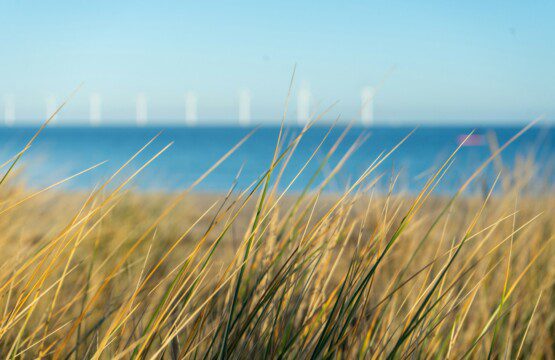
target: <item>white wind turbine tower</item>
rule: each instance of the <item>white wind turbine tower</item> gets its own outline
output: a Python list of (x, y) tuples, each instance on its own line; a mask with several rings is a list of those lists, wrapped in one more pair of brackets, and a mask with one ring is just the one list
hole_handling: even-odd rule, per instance
[(310, 115), (310, 107), (311, 95), (308, 83), (303, 82), (299, 90), (297, 98), (297, 122), (301, 125), (305, 125), (309, 121)]
[(195, 126), (198, 120), (197, 115), (197, 105), (198, 99), (196, 94), (192, 91), (188, 91), (185, 95), (185, 121), (186, 125), (191, 126)]
[(15, 100), (13, 95), (9, 94), (4, 96), (4, 121), (6, 126), (11, 126), (14, 124), (15, 120)]
[(136, 101), (136, 123), (138, 126), (142, 126), (146, 125), (147, 121), (148, 112), (147, 105), (147, 98), (145, 94), (140, 92), (137, 96)]
[(92, 126), (96, 126), (100, 125), (102, 112), (101, 113), (102, 100), (100, 94), (96, 93), (94, 93), (90, 95), (89, 104), (89, 115), (90, 123)]
[(371, 87), (364, 87), (361, 92), (361, 121), (364, 126), (369, 126), (373, 125), (374, 121), (374, 99), (376, 92), (375, 88)]
[[(58, 107), (56, 97), (53, 95), (49, 95), (46, 99), (46, 112), (45, 119), (48, 119), (53, 116)], [(58, 118), (58, 114), (56, 114), (52, 119), (52, 120), (56, 120)]]
[(250, 122), (251, 118), (251, 96), (249, 90), (244, 89), (239, 94), (239, 115), (238, 113), (239, 124), (243, 126), (247, 126)]

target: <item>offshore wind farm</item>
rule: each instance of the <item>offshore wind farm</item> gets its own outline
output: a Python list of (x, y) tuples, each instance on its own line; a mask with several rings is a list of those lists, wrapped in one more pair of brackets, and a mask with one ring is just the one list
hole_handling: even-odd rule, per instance
[[(231, 112), (235, 111), (237, 115), (234, 121), (230, 121), (227, 125), (234, 125), (243, 126), (264, 124), (273, 125), (279, 124), (279, 115), (274, 119), (264, 119), (260, 117), (252, 117), (252, 105), (253, 97), (250, 89), (244, 88), (237, 92), (237, 100)], [(103, 111), (103, 101), (109, 101), (100, 92), (89, 93), (88, 116), (85, 121), (78, 121), (79, 125), (103, 126), (118, 125), (117, 121), (113, 124), (113, 119)], [(295, 100), (296, 117), (293, 122), (300, 126), (304, 125), (315, 118), (316, 106), (313, 101), (308, 82), (303, 82)], [(182, 121), (172, 122), (172, 125), (190, 126), (203, 125), (202, 106), (200, 110), (200, 119), (198, 106), (199, 98), (195, 91), (185, 91), (182, 110), (183, 116)], [(368, 86), (361, 89), (360, 97), (359, 118), (349, 119), (348, 121), (361, 126), (370, 126), (374, 124), (374, 106), (375, 88)], [(136, 127), (149, 125), (149, 100), (146, 93), (142, 92), (136, 95), (135, 102), (135, 115), (128, 115), (129, 119), (134, 118)], [(16, 105), (14, 95), (9, 93), (4, 95), (3, 108), (3, 126), (17, 126)], [(53, 95), (49, 95), (44, 99), (45, 111), (43, 118), (29, 119), (23, 119), (25, 124), (31, 121), (38, 123), (47, 119), (56, 111), (61, 102)], [(164, 124), (156, 118), (155, 125)], [(62, 115), (57, 113), (56, 118)]]

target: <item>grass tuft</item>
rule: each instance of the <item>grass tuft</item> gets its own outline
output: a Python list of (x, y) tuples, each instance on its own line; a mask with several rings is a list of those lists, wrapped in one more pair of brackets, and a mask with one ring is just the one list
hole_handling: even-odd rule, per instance
[[(104, 182), (86, 194), (59, 192), (55, 187), (100, 165), (96, 165), (36, 192), (17, 185), (14, 168), (43, 128), (13, 157), (0, 180), (1, 205), (0, 210), (0, 353), (5, 359), (36, 358), (69, 359), (244, 358), (248, 353), (257, 358), (485, 358), (555, 358), (555, 275), (553, 242), (555, 202), (551, 191), (534, 192), (538, 172), (531, 161), (519, 161), (512, 172), (507, 171), (498, 155), (530, 126), (502, 145), (493, 144), (491, 156), (464, 180), (451, 198), (434, 194), (434, 189), (454, 165), (458, 147), (429, 177), (419, 193), (412, 195), (396, 191), (396, 174), (392, 175), (388, 192), (378, 192), (375, 185), (386, 177), (382, 164), (407, 138), (369, 162), (369, 167), (342, 192), (330, 193), (325, 190), (367, 137), (364, 133), (330, 168), (329, 160), (336, 155), (348, 129), (322, 154), (329, 131), (288, 184), (281, 178), (299, 143), (319, 116), (315, 117), (299, 134), (289, 137), (283, 125), (270, 164), (261, 176), (246, 188), (238, 189), (236, 180), (225, 195), (202, 195), (191, 191), (253, 134), (247, 135), (182, 193), (169, 195), (141, 193), (128, 189), (133, 179), (171, 147), (171, 143), (154, 150), (159, 136), (154, 137)], [(486, 194), (475, 195), (467, 189), (491, 163), (502, 171)], [(294, 182), (312, 167), (307, 186), (296, 194), (288, 193)], [(122, 170), (133, 163), (138, 170), (124, 178)], [(137, 165), (138, 154), (152, 152), (149, 160)]]

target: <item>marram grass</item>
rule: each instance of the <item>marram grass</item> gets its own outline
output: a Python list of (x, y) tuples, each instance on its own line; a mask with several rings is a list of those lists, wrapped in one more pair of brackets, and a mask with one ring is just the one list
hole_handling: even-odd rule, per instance
[[(407, 359), (420, 358), (555, 358), (555, 247), (553, 243), (555, 203), (550, 187), (540, 184), (531, 159), (524, 157), (510, 173), (497, 157), (507, 144), (492, 150), (492, 157), (464, 179), (460, 190), (451, 197), (434, 195), (434, 189), (451, 167), (456, 167), (456, 151), (437, 168), (417, 195), (399, 192), (392, 176), (390, 192), (376, 191), (376, 184), (388, 171), (379, 166), (395, 149), (386, 149), (378, 159), (369, 159), (368, 169), (340, 193), (330, 194), (323, 190), (365, 138), (355, 143), (334, 166), (324, 164), (338, 147), (321, 156), (319, 145), (309, 159), (320, 164), (306, 190), (292, 194), (280, 178), (304, 132), (286, 142), (281, 134), (266, 173), (244, 190), (230, 183), (230, 192), (220, 195), (199, 195), (191, 190), (236, 149), (224, 155), (193, 186), (178, 194), (160, 195), (134, 192), (128, 188), (143, 166), (156, 166), (155, 159), (168, 148), (156, 151), (157, 138), (137, 152), (152, 152), (152, 163), (138, 164), (139, 171), (125, 178), (120, 171), (86, 194), (67, 193), (52, 187), (33, 191), (19, 185), (13, 170), (27, 147), (2, 167), (0, 221), (0, 355), (7, 359), (66, 359), (375, 358)], [(465, 191), (488, 166), (500, 171), (494, 185), (477, 196)], [(134, 155), (122, 169), (137, 161)]]

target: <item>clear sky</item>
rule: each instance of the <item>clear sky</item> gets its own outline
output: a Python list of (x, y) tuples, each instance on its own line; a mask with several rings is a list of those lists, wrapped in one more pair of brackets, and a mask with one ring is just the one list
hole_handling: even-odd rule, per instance
[[(237, 119), (239, 93), (247, 88), (251, 96), (251, 117), (257, 121), (270, 121), (281, 116), (293, 65), (297, 64), (296, 84), (306, 83), (310, 89), (313, 108), (322, 109), (339, 99), (330, 116), (341, 115), (346, 121), (356, 117), (360, 109), (361, 88), (381, 85), (375, 98), (375, 121), (389, 123), (526, 122), (543, 113), (551, 120), (555, 115), (555, 1), (310, 1), (149, 1), (1, 0), (0, 8), (0, 97), (14, 99), (16, 120), (39, 120), (45, 116), (47, 99), (63, 100), (80, 82), (85, 84), (58, 120), (62, 124), (88, 119), (91, 93), (102, 99), (102, 121), (135, 121), (137, 95), (147, 102), (149, 123), (182, 122), (185, 116), (185, 92), (194, 91), (198, 104), (198, 117), (201, 122), (222, 121), (232, 122)], [(291, 106), (293, 119), (296, 104), (293, 98)]]

